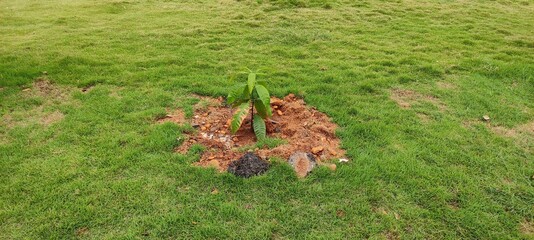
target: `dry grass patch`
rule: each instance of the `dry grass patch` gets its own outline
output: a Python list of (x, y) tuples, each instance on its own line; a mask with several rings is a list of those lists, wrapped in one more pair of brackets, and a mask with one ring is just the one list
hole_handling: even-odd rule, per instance
[[(412, 90), (402, 89), (392, 89), (390, 93), (390, 99), (397, 103), (398, 106), (403, 109), (410, 109), (414, 106), (423, 103), (429, 103), (437, 107), (440, 112), (446, 111), (447, 107), (440, 99), (434, 96), (430, 95), (425, 95)], [(432, 117), (426, 113), (420, 112), (416, 113), (422, 123), (428, 123), (432, 121)]]
[(534, 236), (534, 223), (532, 220), (524, 219), (520, 224), (520, 229), (521, 233), (522, 233), (528, 236)]
[(527, 123), (519, 125), (513, 128), (508, 128), (501, 126), (494, 126), (490, 124), (486, 125), (496, 134), (505, 137), (513, 139), (517, 144), (525, 149), (530, 152), (534, 152), (534, 121), (532, 121)]
[(527, 123), (519, 125), (513, 128), (508, 128), (501, 126), (495, 126), (488, 123), (487, 125), (493, 132), (497, 134), (505, 137), (518, 138), (522, 136), (526, 136), (531, 135), (531, 137), (534, 136), (534, 121), (532, 121)]
[(385, 231), (382, 235), (384, 239), (390, 240), (394, 240), (401, 239), (400, 236), (400, 234), (395, 230), (387, 230), (389, 231)]
[(442, 81), (438, 81), (440, 82), (436, 82), (437, 87), (441, 89), (450, 90), (456, 89), (458, 87), (454, 84), (449, 82)]
[(44, 97), (46, 99), (63, 99), (67, 97), (68, 93), (67, 89), (58, 87), (54, 84), (46, 77), (41, 77), (36, 79), (36, 80), (32, 85), (31, 91), (25, 91), (33, 95)]
[(34, 124), (38, 124), (42, 125), (46, 127), (58, 122), (64, 119), (64, 114), (58, 110), (51, 112), (46, 112), (43, 105), (34, 108), (28, 111), (22, 112), (18, 112), (10, 114), (6, 114), (1, 118), (5, 124), (5, 126), (11, 129), (15, 127), (26, 127)]
[(412, 104), (412, 102), (418, 98), (419, 94), (414, 91), (408, 90), (397, 89), (393, 89), (391, 92), (390, 98), (394, 101), (402, 108), (407, 109), (411, 108)]
[(483, 122), (475, 120), (467, 120), (462, 123), (463, 127), (467, 129), (473, 129), (473, 126), (479, 123), (484, 124), (490, 131), (499, 136), (511, 139), (518, 145), (530, 152), (534, 152), (534, 121), (519, 125), (512, 128), (508, 128), (503, 126), (493, 124), (490, 122)]
[(420, 119), (422, 123), (429, 123), (432, 119), (429, 115), (422, 113), (417, 113), (418, 118)]
[(31, 88), (22, 89), (22, 96), (25, 98), (36, 98), (42, 100), (41, 104), (26, 111), (16, 111), (2, 115), (2, 120), (7, 128), (24, 127), (35, 124), (39, 124), (46, 127), (52, 124), (59, 122), (64, 119), (65, 115), (61, 111), (57, 110), (50, 111), (49, 109), (60, 104), (71, 100), (70, 94), (72, 90), (71, 88), (59, 87), (54, 84), (48, 79), (45, 77), (41, 77), (36, 79)]
[(119, 93), (125, 88), (121, 87), (116, 87), (112, 89), (109, 95), (111, 97), (118, 99), (122, 99), (122, 95)]
[(57, 110), (53, 112), (42, 117), (40, 123), (46, 126), (48, 126), (52, 124), (60, 121), (64, 119), (64, 114)]

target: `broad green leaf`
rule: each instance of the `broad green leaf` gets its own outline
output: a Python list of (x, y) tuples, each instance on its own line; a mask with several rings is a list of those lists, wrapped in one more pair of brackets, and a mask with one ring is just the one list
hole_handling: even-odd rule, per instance
[(254, 87), (256, 83), (256, 73), (249, 73), (247, 82), (249, 94), (252, 94)]
[[(235, 86), (231, 88), (228, 94), (227, 99), (227, 103), (230, 104), (234, 103), (238, 99), (241, 94), (242, 96), (242, 89), (239, 85), (235, 85)], [(240, 85), (242, 85), (241, 83)]]
[(237, 106), (244, 102), (247, 102), (250, 98), (248, 92), (248, 88), (246, 84), (239, 84), (232, 88), (227, 97), (227, 104), (229, 104), (233, 106)]
[(244, 103), (242, 103), (242, 104), (238, 106), (237, 110), (234, 114), (232, 118), (231, 125), (231, 130), (232, 134), (234, 134), (238, 131), (244, 120), (247, 116), (249, 112), (250, 108), (249, 109), (250, 106), (248, 102)]
[(260, 116), (256, 115), (254, 115), (253, 122), (253, 128), (257, 139), (264, 139), (266, 136), (266, 126), (264, 120)]
[(257, 114), (261, 116), (264, 120), (265, 119), (271, 116), (272, 114), (270, 106), (267, 108), (264, 106), (262, 101), (258, 99), (257, 98), (254, 102), (254, 104)]
[(269, 117), (272, 115), (270, 107), (270, 95), (268, 91), (264, 86), (260, 85), (256, 85), (255, 88), (257, 94), (259, 99), (261, 102), (265, 110), (265, 114), (267, 116), (263, 118)]

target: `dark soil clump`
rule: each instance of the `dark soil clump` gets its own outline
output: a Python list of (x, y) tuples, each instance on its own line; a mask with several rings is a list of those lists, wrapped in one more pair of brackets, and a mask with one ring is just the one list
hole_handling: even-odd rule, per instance
[(267, 171), (269, 167), (269, 163), (263, 160), (255, 154), (248, 151), (247, 153), (237, 160), (229, 164), (227, 171), (237, 176), (248, 178), (252, 176), (258, 175), (262, 174)]

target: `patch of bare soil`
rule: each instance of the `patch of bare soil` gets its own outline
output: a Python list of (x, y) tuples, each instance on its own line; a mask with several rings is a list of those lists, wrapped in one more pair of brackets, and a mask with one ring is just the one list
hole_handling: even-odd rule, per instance
[[(288, 142), (271, 149), (265, 148), (254, 150), (261, 158), (277, 157), (287, 159), (293, 153), (297, 151), (312, 152), (318, 161), (344, 157), (345, 152), (340, 147), (340, 141), (335, 135), (336, 125), (324, 114), (306, 105), (304, 101), (291, 94), (282, 99), (271, 97), (271, 106), (274, 114), (266, 123), (268, 136), (282, 139)], [(190, 135), (176, 151), (185, 154), (193, 144), (203, 144), (207, 149), (196, 164), (200, 166), (214, 166), (220, 171), (225, 171), (231, 162), (241, 157), (244, 153), (244, 149), (256, 143), (256, 139), (250, 125), (250, 116), (245, 120), (240, 130), (234, 135), (230, 134), (229, 126), (234, 109), (224, 106), (222, 98), (216, 99), (201, 98), (200, 103), (195, 107), (194, 116), (190, 121), (191, 125), (197, 128), (196, 132)], [(160, 121), (173, 121), (181, 124), (186, 121), (175, 112)]]
[(173, 122), (180, 124), (186, 123), (186, 120), (184, 112), (180, 109), (177, 109), (172, 112), (168, 114), (164, 117), (157, 120), (159, 122), (157, 123), (170, 122), (168, 121)]

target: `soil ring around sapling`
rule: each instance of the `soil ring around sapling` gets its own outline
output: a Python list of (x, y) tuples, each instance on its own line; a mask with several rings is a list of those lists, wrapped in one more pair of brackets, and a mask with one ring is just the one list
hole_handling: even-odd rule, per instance
[(174, 122), (180, 124), (189, 123), (198, 130), (187, 135), (183, 143), (174, 150), (185, 155), (193, 145), (199, 144), (204, 146), (205, 150), (201, 155), (200, 160), (193, 165), (208, 167), (214, 167), (221, 171), (226, 171), (230, 163), (240, 158), (248, 151), (252, 150), (263, 159), (276, 158), (288, 159), (292, 153), (299, 151), (312, 153), (319, 163), (333, 159), (345, 158), (345, 151), (340, 148), (340, 140), (336, 137), (335, 132), (338, 127), (328, 116), (312, 107), (307, 106), (303, 99), (298, 98), (291, 93), (282, 99), (274, 97), (271, 98), (271, 106), (273, 114), (266, 122), (268, 140), (258, 142), (250, 125), (251, 118), (247, 117), (236, 134), (230, 134), (230, 122), (235, 109), (225, 106), (222, 98), (199, 97), (200, 101), (194, 108), (193, 118), (185, 119), (181, 111), (175, 109), (169, 110), (167, 116), (157, 122)]

